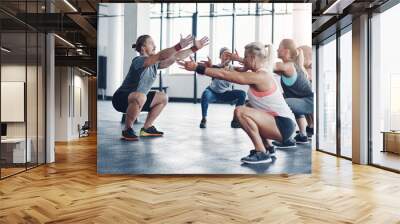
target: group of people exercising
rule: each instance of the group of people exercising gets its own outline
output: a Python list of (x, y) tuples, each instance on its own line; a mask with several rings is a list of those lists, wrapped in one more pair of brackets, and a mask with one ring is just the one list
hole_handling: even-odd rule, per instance
[[(290, 39), (282, 40), (277, 51), (280, 62), (275, 62), (273, 45), (265, 45), (259, 42), (253, 42), (246, 45), (244, 57), (240, 57), (237, 52), (232, 52), (227, 48), (220, 48), (220, 64), (213, 64), (209, 57), (207, 61), (195, 62), (192, 58), (184, 60), (197, 51), (208, 45), (208, 37), (197, 40), (190, 35), (181, 38), (178, 44), (157, 52), (153, 39), (148, 35), (141, 35), (132, 46), (140, 55), (133, 59), (129, 71), (122, 84), (113, 95), (112, 103), (115, 109), (122, 113), (126, 113), (125, 127), (122, 133), (122, 139), (136, 142), (139, 138), (131, 127), (141, 111), (149, 111), (146, 120), (139, 133), (140, 137), (153, 136), (163, 136), (163, 132), (156, 129), (152, 124), (167, 104), (168, 98), (164, 92), (150, 91), (157, 75), (157, 70), (166, 68), (176, 62), (184, 69), (188, 71), (194, 71), (198, 74), (212, 77), (211, 83), (204, 91), (201, 99), (202, 117), (199, 128), (206, 128), (207, 122), (207, 112), (209, 103), (217, 101), (228, 102), (234, 102), (236, 106), (231, 124), (231, 128), (242, 128), (250, 138), (254, 146), (248, 155), (240, 159), (244, 163), (254, 164), (270, 162), (275, 155), (275, 148), (295, 147), (297, 143), (308, 143), (308, 138), (313, 132), (312, 120), (313, 106), (313, 92), (311, 86), (311, 48), (307, 46), (297, 47), (294, 41)], [(233, 84), (248, 85), (249, 89), (247, 95), (243, 90), (234, 89)], [(232, 66), (233, 61), (239, 62), (240, 66)], [(296, 122), (299, 130), (296, 136)]]

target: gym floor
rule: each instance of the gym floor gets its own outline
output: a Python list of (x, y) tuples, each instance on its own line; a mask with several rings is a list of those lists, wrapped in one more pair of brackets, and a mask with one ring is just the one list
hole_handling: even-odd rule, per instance
[[(256, 174), (311, 173), (311, 144), (301, 145), (291, 149), (277, 149), (277, 158), (270, 163), (249, 165), (240, 163), (240, 158), (247, 155), (249, 150), (253, 148), (251, 141), (242, 129), (231, 129), (230, 124), (235, 106), (224, 104), (211, 104), (209, 108), (207, 129), (200, 129), (199, 124), (201, 117), (201, 111), (200, 104), (184, 103), (169, 103), (154, 125), (165, 133), (164, 137), (152, 138), (142, 138), (137, 142), (129, 142), (120, 140), (122, 126), (120, 122), (122, 114), (113, 109), (110, 101), (102, 101), (98, 100), (98, 131), (97, 141), (98, 147), (97, 156), (98, 160), (97, 168), (99, 174)], [(139, 123), (134, 125), (134, 129), (138, 133), (143, 124), (146, 114), (140, 114)]]

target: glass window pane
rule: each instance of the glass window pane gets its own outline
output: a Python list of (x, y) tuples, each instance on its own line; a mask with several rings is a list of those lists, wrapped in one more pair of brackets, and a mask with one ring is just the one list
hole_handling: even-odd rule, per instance
[[(254, 5), (253, 7), (254, 9), (255, 3), (235, 3), (235, 9), (236, 15), (241, 15), (239, 14), (245, 15), (250, 13), (251, 11), (250, 6), (253, 5)], [(254, 14), (254, 11), (253, 12)]]
[[(197, 34), (198, 32), (198, 38), (202, 38), (204, 36), (210, 36), (210, 17), (199, 17), (198, 24), (198, 29)], [(197, 96), (200, 97), (204, 89), (209, 85), (210, 79), (209, 77), (205, 76), (198, 75), (197, 78)], [(197, 53), (197, 61), (206, 60), (207, 60), (207, 56), (211, 55), (210, 54), (210, 44), (199, 51)], [(214, 61), (214, 63), (218, 63), (220, 61)]]
[[(1, 155), (2, 178), (25, 170), (26, 157), (30, 161), (30, 150), (27, 155), (26, 145), (26, 133), (25, 106), (26, 76), (26, 72), (27, 68), (26, 63), (26, 32), (20, 32), (16, 33), (1, 33), (1, 47), (7, 51), (1, 50), (2, 57), (1, 66), (1, 104), (0, 108), (2, 113), (1, 122), (5, 130), (2, 134)], [(4, 98), (4, 96), (13, 96), (13, 98)]]
[(26, 89), (27, 93), (26, 96), (26, 100), (27, 108), (26, 106), (27, 122), (26, 121), (27, 129), (27, 148), (29, 152), (30, 150), (27, 166), (28, 168), (33, 167), (37, 165), (37, 160), (38, 156), (37, 151), (38, 142), (37, 141), (37, 117), (38, 91), (37, 87), (38, 75), (38, 68), (37, 66), (39, 58), (38, 57), (38, 36), (36, 32), (28, 32), (27, 35), (27, 54), (28, 52)]
[(198, 12), (200, 16), (209, 16), (210, 14), (210, 3), (198, 3)]
[(216, 3), (215, 5), (214, 3), (216, 15), (232, 15), (233, 13), (233, 3)]
[[(232, 16), (225, 16), (221, 17), (214, 17), (214, 42), (212, 52), (213, 57), (212, 58), (213, 61), (219, 61), (219, 49), (225, 46), (225, 47), (232, 48), (232, 31), (233, 33), (232, 26)], [(215, 31), (218, 30), (218, 32)]]
[(341, 68), (340, 77), (340, 104), (341, 102), (340, 108), (341, 112), (340, 116), (341, 124), (341, 145), (340, 149), (341, 151), (341, 155), (351, 158), (352, 156), (352, 50), (352, 35), (351, 30), (340, 37), (340, 70)]
[[(198, 18), (197, 33), (197, 39), (199, 39), (205, 36), (209, 37), (210, 35), (210, 18), (208, 17), (200, 17)], [(197, 53), (197, 60), (206, 60), (209, 55), (210, 45), (206, 46), (199, 51)]]
[(272, 15), (262, 15), (264, 16), (260, 16), (260, 30), (259, 28), (260, 36), (260, 42), (262, 42), (266, 44), (268, 44), (272, 43)]
[(235, 39), (235, 47), (239, 54), (239, 55), (244, 56), (244, 48), (246, 44), (250, 43), (255, 41), (255, 16), (236, 16), (235, 27), (235, 34), (236, 32)]
[[(167, 47), (173, 46), (174, 44), (178, 43), (180, 39), (180, 35), (184, 36), (184, 37), (192, 33), (192, 19), (191, 17), (189, 18), (173, 18), (169, 19), (171, 24), (170, 29), (171, 30), (167, 31), (170, 36), (171, 40), (171, 42)], [(175, 63), (173, 65), (169, 67), (169, 72), (170, 74), (179, 73), (187, 73), (187, 71), (180, 68), (180, 66)]]
[[(371, 126), (373, 151), (372, 158), (372, 163), (393, 169), (400, 170), (400, 120), (399, 101), (398, 97), (400, 94), (400, 68), (398, 65), (398, 53), (400, 50), (400, 45), (396, 44), (400, 37), (400, 33), (393, 27), (398, 27), (398, 21), (400, 21), (400, 4), (399, 4), (380, 14), (376, 14), (372, 19), (372, 61), (372, 69), (371, 86), (372, 90), (371, 103), (371, 118), (372, 124)], [(384, 136), (382, 132), (390, 132)]]
[[(160, 21), (162, 21), (158, 18), (154, 18), (150, 19), (150, 36), (152, 37), (155, 44), (157, 48), (157, 51), (161, 49), (160, 46)], [(165, 30), (162, 31), (165, 32)], [(163, 47), (165, 47), (164, 45)]]
[(159, 17), (161, 12), (161, 4), (159, 3), (151, 3), (150, 6), (150, 11), (151, 15), (149, 16), (154, 17)]
[(319, 47), (319, 62), (318, 83), (319, 87), (318, 92), (319, 96), (318, 109), (319, 116), (318, 123), (318, 129), (319, 133), (318, 137), (319, 149), (332, 153), (336, 153), (336, 88), (336, 42), (337, 41), (333, 40), (328, 43)]
[(169, 7), (169, 8), (168, 12), (170, 17), (191, 16), (194, 13), (196, 12), (196, 4), (194, 3), (168, 3)]
[(45, 163), (46, 150), (45, 147), (45, 118), (46, 120), (45, 113), (45, 84), (46, 81), (45, 76), (46, 54), (45, 49), (46, 39), (45, 34), (39, 32), (38, 49), (38, 80), (37, 78), (38, 84), (38, 147), (38, 164), (42, 164)]
[(272, 9), (272, 3), (259, 3), (261, 12), (264, 13), (269, 13)]
[[(293, 29), (293, 19), (292, 14), (282, 14), (276, 13), (274, 19), (274, 43), (276, 47), (277, 48), (281, 40), (286, 38), (293, 39), (293, 33), (292, 35)], [(274, 4), (277, 5), (284, 5), (282, 4)]]

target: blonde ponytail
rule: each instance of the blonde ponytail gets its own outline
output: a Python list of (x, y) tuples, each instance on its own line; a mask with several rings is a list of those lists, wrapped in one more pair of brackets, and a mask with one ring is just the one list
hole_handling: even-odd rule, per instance
[(308, 73), (304, 66), (304, 61), (305, 61), (304, 57), (304, 53), (302, 49), (301, 48), (297, 48), (297, 52), (298, 52), (296, 57), (295, 60), (295, 64), (297, 64), (302, 71), (308, 76)]
[(247, 52), (253, 55), (254, 55), (263, 61), (264, 64), (265, 62), (265, 68), (269, 69), (268, 70), (268, 71), (272, 71), (273, 69), (274, 55), (275, 57), (274, 53), (273, 46), (269, 44), (267, 45), (262, 44), (264, 43), (258, 42), (254, 42), (247, 44), (245, 47), (245, 52)]
[(303, 67), (304, 67), (304, 54), (302, 49), (301, 48), (297, 48), (297, 55), (295, 59), (295, 63), (300, 66)]

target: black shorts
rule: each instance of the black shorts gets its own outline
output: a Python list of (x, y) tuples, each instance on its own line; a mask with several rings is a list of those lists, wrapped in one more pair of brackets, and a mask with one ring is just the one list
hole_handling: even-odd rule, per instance
[(275, 117), (275, 121), (278, 128), (281, 134), (282, 138), (282, 142), (284, 142), (291, 138), (296, 129), (296, 125), (292, 119), (286, 117), (276, 116)]
[[(131, 92), (133, 91), (117, 90), (114, 94), (112, 98), (112, 104), (114, 108), (118, 111), (122, 113), (126, 113), (128, 106), (128, 97)], [(150, 107), (154, 97), (156, 93), (156, 91), (150, 91), (147, 95), (147, 99), (142, 109), (142, 111), (146, 111), (149, 112), (151, 108)]]

